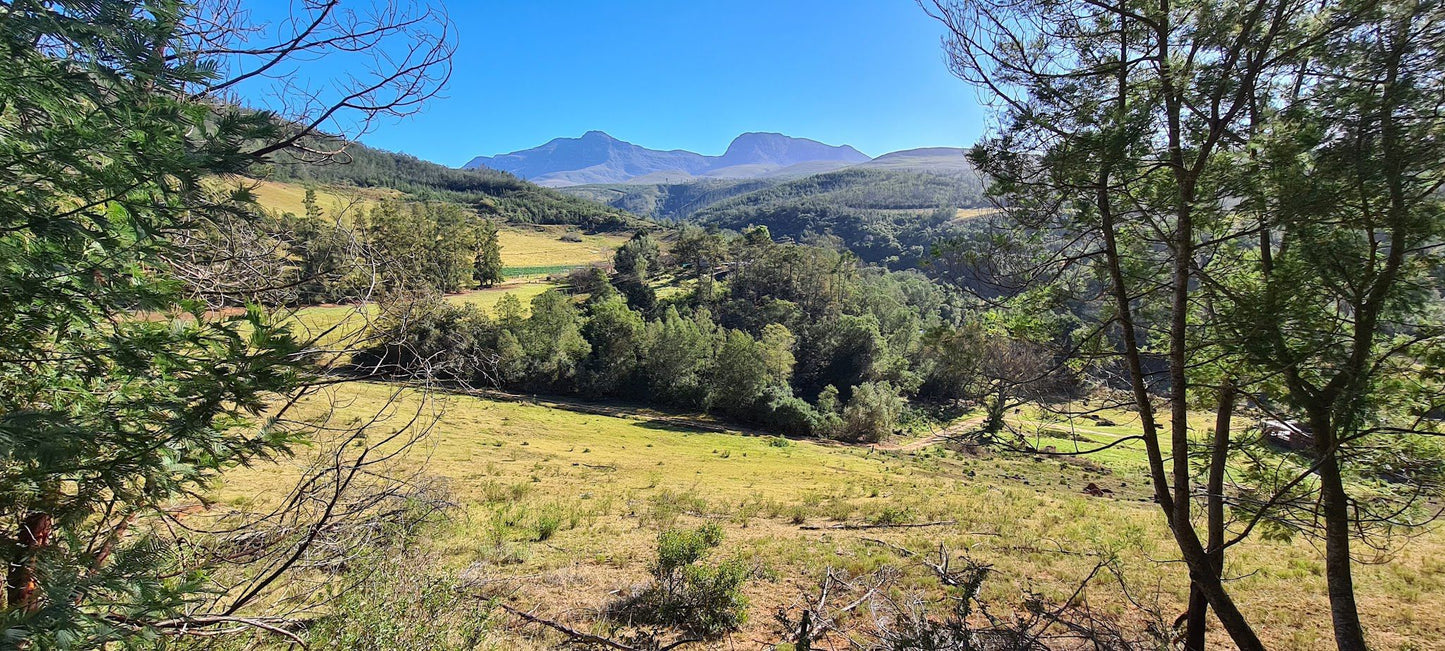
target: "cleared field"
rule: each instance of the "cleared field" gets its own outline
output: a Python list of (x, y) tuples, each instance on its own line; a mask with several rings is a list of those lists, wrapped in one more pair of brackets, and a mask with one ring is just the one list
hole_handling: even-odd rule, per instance
[(554, 226), (536, 227), (510, 226), (503, 229), (499, 234), (504, 266), (509, 269), (534, 268), (585, 266), (610, 262), (617, 248), (627, 241), (629, 234), (585, 234), (573, 228)]
[[(388, 199), (400, 198), (402, 193), (390, 189), (311, 185), (316, 192), (317, 204), (327, 217), (340, 216), (347, 219)], [(277, 212), (289, 212), (299, 215), (305, 215), (304, 200), (308, 185), (249, 179), (234, 179), (226, 182), (231, 187), (242, 184), (251, 188), (261, 206)]]
[[(771, 640), (772, 613), (812, 587), (827, 567), (862, 573), (890, 564), (904, 569), (903, 586), (926, 586), (928, 572), (874, 540), (923, 552), (942, 545), (994, 566), (982, 594), (1000, 614), (1010, 612), (1025, 589), (1063, 601), (1100, 559), (1116, 558), (1136, 597), (1158, 600), (1159, 611), (1171, 619), (1183, 610), (1185, 577), (1158, 509), (1148, 500), (1145, 479), (1127, 457), (1091, 464), (1030, 457), (983, 457), (931, 448), (911, 452), (698, 430), (646, 411), (600, 416), (560, 406), (438, 395), (435, 404), (444, 408), (426, 447), (414, 461), (445, 480), (460, 508), (430, 543), (449, 570), (509, 585), (512, 605), (578, 624), (645, 579), (658, 530), (712, 521), (727, 531), (722, 555), (742, 557), (760, 569), (748, 588), (753, 618), (734, 640)], [(1282, 542), (1259, 539), (1231, 550), (1227, 570), (1235, 596), (1272, 648), (1325, 649), (1331, 646), (1321, 554), (1305, 541)], [(1445, 649), (1445, 536), (1431, 531), (1402, 544), (1387, 564), (1361, 564), (1355, 578), (1373, 646), (1384, 649)], [(267, 468), (234, 471), (218, 497), (233, 503), (252, 502), (284, 486), (285, 474)], [(364, 384), (344, 387), (335, 403), (342, 419), (366, 418), (394, 389)], [(1117, 585), (1105, 580), (1089, 588), (1088, 603), (1103, 614), (1136, 617)], [(495, 644), (537, 649), (550, 644), (521, 629), (501, 627)], [(828, 530), (835, 523), (938, 522), (951, 524), (916, 529)], [(1089, 482), (1114, 491), (1112, 498), (1088, 497), (1080, 492)], [(547, 538), (537, 535), (543, 519), (561, 519), (561, 528)], [(422, 404), (420, 395), (410, 395), (402, 412)]]

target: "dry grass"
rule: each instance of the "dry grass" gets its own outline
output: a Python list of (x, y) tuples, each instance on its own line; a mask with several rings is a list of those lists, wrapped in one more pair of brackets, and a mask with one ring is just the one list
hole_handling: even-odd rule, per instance
[[(723, 554), (744, 557), (769, 571), (750, 584), (752, 622), (734, 640), (770, 640), (771, 612), (811, 585), (827, 565), (861, 572), (903, 561), (865, 536), (920, 550), (946, 544), (996, 567), (983, 596), (1005, 610), (1025, 588), (1063, 600), (1099, 556), (1117, 556), (1137, 594), (1156, 595), (1170, 619), (1181, 610), (1186, 580), (1158, 510), (1146, 497), (1145, 478), (1127, 464), (1101, 472), (1076, 464), (1032, 458), (979, 458), (933, 448), (916, 453), (880, 452), (869, 448), (690, 430), (647, 415), (623, 417), (597, 415), (537, 404), (448, 396), (423, 461), (429, 473), (446, 478), (462, 507), (453, 523), (430, 542), (453, 569), (490, 579), (521, 608), (541, 607), (541, 613), (582, 623), (620, 591), (644, 581), (658, 530), (707, 520), (722, 523), (727, 533)], [(1330, 648), (1321, 554), (1303, 541), (1287, 543), (1258, 540), (1232, 550), (1227, 570), (1238, 601), (1273, 648), (1314, 649)], [(1445, 649), (1445, 537), (1435, 531), (1406, 542), (1388, 563), (1359, 566), (1356, 583), (1372, 642), (1380, 649)], [(286, 475), (267, 468), (233, 472), (220, 497), (235, 502), (258, 500), (284, 486)], [(866, 531), (806, 530), (798, 526), (848, 522), (957, 520), (952, 526)], [(343, 388), (342, 417), (363, 418), (390, 390), (375, 384)], [(1088, 592), (1091, 607), (1128, 616), (1128, 608), (1116, 585), (1100, 585)], [(506, 644), (532, 648), (546, 645), (522, 633), (499, 632)], [(1079, 492), (1090, 481), (1115, 491), (1114, 498), (1091, 498)], [(537, 533), (544, 520), (561, 524), (544, 542)], [(914, 571), (904, 583), (924, 584), (922, 574)]]
[(300, 216), (305, 214), (304, 198), (308, 187), (315, 190), (319, 208), (329, 217), (340, 216), (346, 220), (387, 200), (403, 197), (400, 191), (382, 188), (363, 188), (350, 186), (308, 185), (249, 179), (239, 179), (228, 182), (232, 186), (242, 183), (251, 188), (259, 203), (267, 209), (278, 212), (290, 212)]
[[(562, 266), (584, 266), (610, 262), (617, 248), (627, 241), (630, 235), (609, 233), (599, 234), (584, 234), (574, 228), (555, 226), (541, 226), (531, 227), (518, 225), (505, 228), (499, 234), (504, 266), (512, 268), (528, 268)], [(576, 241), (563, 240), (564, 236)]]

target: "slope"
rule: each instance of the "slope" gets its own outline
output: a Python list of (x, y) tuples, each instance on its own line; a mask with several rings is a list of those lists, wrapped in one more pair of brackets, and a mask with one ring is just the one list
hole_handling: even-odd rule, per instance
[(358, 143), (350, 143), (345, 152), (347, 160), (338, 164), (318, 165), (291, 158), (283, 158), (273, 162), (269, 181), (315, 183), (366, 188), (391, 188), (418, 199), (445, 200), (468, 204), (485, 215), (513, 223), (577, 225), (592, 230), (619, 230), (640, 224), (640, 220), (624, 211), (538, 186), (506, 173), (488, 169), (460, 170), (421, 160), (411, 156), (372, 148)]

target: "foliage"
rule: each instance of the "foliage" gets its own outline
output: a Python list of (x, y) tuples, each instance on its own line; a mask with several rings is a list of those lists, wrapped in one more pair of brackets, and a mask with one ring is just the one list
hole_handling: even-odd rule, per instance
[(865, 382), (855, 388), (843, 411), (843, 435), (862, 441), (873, 442), (883, 440), (893, 433), (902, 414), (904, 403), (896, 388), (887, 382)]
[(479, 226), (479, 232), (476, 237), (476, 249), (473, 260), (473, 279), (479, 287), (490, 287), (504, 280), (503, 264), (497, 226), (489, 221)]
[[(209, 175), (243, 173), (251, 163), (245, 143), (276, 138), (276, 127), (267, 116), (191, 100), (187, 88), (215, 79), (207, 62), (165, 55), (184, 48), (179, 31), (182, 7), (162, 2), (136, 14), (108, 4), (48, 3), (42, 8), (7, 8), (0, 29), (6, 64), (0, 73), (0, 268), (0, 334), (5, 362), (0, 381), (0, 518), (12, 528), (0, 550), (8, 564), (7, 601), (0, 615), (6, 645), (43, 647), (95, 645), (132, 636), (148, 622), (179, 614), (204, 585), (203, 574), (186, 571), (162, 541), (145, 535), (122, 541), (126, 524), (208, 484), (225, 468), (286, 454), (299, 438), (285, 427), (252, 420), (268, 403), (306, 383), (312, 363), (288, 328), (254, 305), (234, 316), (217, 317), (186, 294), (186, 286), (171, 268), (176, 239), (212, 224), (256, 213), (249, 197), (214, 193), (201, 181)], [(132, 628), (110, 618), (117, 611), (140, 623)]]
[(315, 165), (302, 158), (283, 155), (271, 164), (270, 178), (280, 181), (307, 182), (393, 188), (422, 199), (466, 204), (481, 214), (507, 222), (539, 224), (570, 224), (596, 230), (621, 230), (637, 220), (625, 212), (534, 185), (506, 173), (488, 169), (455, 169), (421, 160), (411, 156), (374, 149), (356, 142), (345, 143), (346, 164)]
[[(379, 368), (393, 377), (428, 375), (462, 382), (605, 397), (622, 397), (657, 404), (710, 411), (737, 421), (800, 435), (844, 435), (879, 440), (899, 428), (903, 404), (898, 394), (916, 394), (932, 364), (922, 332), (947, 327), (960, 309), (945, 292), (919, 275), (861, 268), (855, 259), (831, 249), (775, 243), (756, 232), (733, 239), (705, 234), (707, 253), (691, 259), (735, 271), (713, 288), (701, 283), (652, 311), (623, 298), (613, 287), (648, 286), (647, 277), (685, 265), (677, 256), (663, 256), (650, 234), (639, 233), (617, 253), (617, 273), (609, 282), (599, 269), (574, 273), (570, 291), (588, 294), (582, 302), (555, 291), (534, 298), (531, 316), (523, 316), (520, 303), (509, 295), (498, 303), (495, 322), (444, 309), (431, 317), (424, 311), (406, 319), (388, 321), (387, 342), (354, 357), (358, 368)], [(845, 435), (842, 409), (836, 404), (866, 383), (879, 383), (852, 409), (855, 425)], [(815, 410), (809, 401), (831, 386), (833, 406)], [(453, 362), (475, 364), (471, 372), (451, 372)], [(876, 389), (887, 384), (895, 400), (882, 400)], [(473, 333), (446, 333), (447, 328), (473, 329)], [(458, 347), (451, 352), (436, 348), (448, 342)]]
[(803, 242), (818, 236), (835, 237), (863, 261), (898, 268), (917, 267), (926, 260), (935, 242), (957, 235), (964, 226), (955, 221), (958, 209), (982, 206), (982, 185), (977, 177), (892, 170), (850, 169), (810, 176), (723, 200), (687, 216), (689, 220), (718, 227), (738, 230), (755, 225), (767, 226), (774, 237)]
[(746, 622), (748, 601), (741, 591), (751, 572), (740, 560), (734, 559), (711, 565), (701, 563), (707, 553), (721, 544), (723, 537), (722, 529), (714, 523), (695, 529), (670, 529), (659, 534), (657, 545), (657, 559), (651, 569), (654, 581), (644, 592), (623, 605), (621, 609), (639, 623), (671, 626), (704, 636), (712, 636), (735, 630)]

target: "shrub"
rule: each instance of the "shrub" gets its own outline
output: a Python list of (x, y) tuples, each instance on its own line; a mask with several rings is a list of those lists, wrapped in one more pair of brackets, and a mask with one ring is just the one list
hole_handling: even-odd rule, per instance
[(563, 516), (559, 509), (549, 509), (537, 515), (534, 525), (534, 540), (540, 542), (546, 541), (553, 537), (560, 528), (563, 522)]
[(891, 434), (896, 426), (904, 408), (904, 400), (900, 397), (896, 388), (887, 382), (867, 382), (857, 386), (843, 413), (843, 424), (847, 435), (858, 440), (872, 442), (881, 441)]
[(658, 539), (657, 559), (651, 569), (655, 582), (639, 595), (621, 604), (617, 613), (636, 623), (675, 627), (697, 635), (711, 636), (734, 630), (746, 622), (748, 601), (741, 588), (752, 572), (740, 561), (734, 559), (711, 565), (700, 563), (708, 552), (721, 544), (723, 537), (722, 529), (716, 524), (708, 524), (696, 529), (675, 529), (662, 532)]

